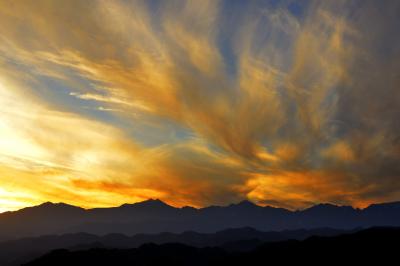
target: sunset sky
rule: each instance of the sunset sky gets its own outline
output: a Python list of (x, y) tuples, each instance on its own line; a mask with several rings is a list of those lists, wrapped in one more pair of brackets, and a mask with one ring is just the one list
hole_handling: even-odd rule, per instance
[(39, 204), (46, 201), (63, 202), (87, 208), (111, 206), (158, 198), (174, 206), (192, 206), (225, 205), (247, 199), (258, 204), (297, 209), (323, 202), (364, 207), (371, 203), (400, 200), (400, 1), (204, 1), (90, 1), (0, 0), (0, 212)]

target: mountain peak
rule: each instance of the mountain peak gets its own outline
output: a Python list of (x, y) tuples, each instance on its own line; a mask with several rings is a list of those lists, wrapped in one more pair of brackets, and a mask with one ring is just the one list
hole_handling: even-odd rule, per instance
[(381, 203), (377, 203), (369, 205), (366, 209), (379, 209), (386, 208), (384, 209), (396, 208), (400, 208), (400, 201), (396, 201), (398, 202), (391, 202)]
[(35, 207), (46, 207), (55, 205), (55, 203), (48, 201), (49, 202), (45, 202), (38, 205)]
[(340, 206), (342, 205), (336, 205), (328, 203), (320, 203), (304, 210), (306, 212), (331, 212), (336, 210), (345, 211), (349, 211), (354, 210), (354, 208), (350, 206), (344, 206), (346, 205)]
[(172, 207), (159, 199), (149, 199), (147, 200), (143, 200), (145, 201), (138, 202), (131, 204), (124, 204), (120, 206), (122, 207), (136, 206), (147, 207), (154, 207), (158, 208), (165, 207)]
[(21, 209), (22, 210), (12, 212), (13, 214), (24, 213), (39, 213), (43, 214), (48, 213), (52, 213), (56, 212), (57, 213), (61, 213), (70, 214), (76, 212), (80, 212), (84, 211), (84, 209), (80, 207), (75, 206), (64, 203), (58, 202), (60, 203), (47, 202), (45, 202), (39, 205), (28, 207)]
[(259, 206), (248, 200), (244, 200), (236, 204), (232, 204), (229, 206), (233, 207), (248, 208), (259, 207)]
[(143, 204), (158, 205), (169, 205), (159, 199), (152, 199), (152, 198), (141, 202)]
[(304, 211), (308, 211), (331, 210), (338, 208), (340, 207), (338, 206), (333, 204), (327, 203), (320, 203), (315, 205), (314, 205), (304, 210)]
[(45, 202), (39, 205), (33, 207), (48, 208), (60, 207), (67, 208), (80, 208), (78, 207), (64, 203), (60, 202), (56, 203), (48, 201), (49, 202)]

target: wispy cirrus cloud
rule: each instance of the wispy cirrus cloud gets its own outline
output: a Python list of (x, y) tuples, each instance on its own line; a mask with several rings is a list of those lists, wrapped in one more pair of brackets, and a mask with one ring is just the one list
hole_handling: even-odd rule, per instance
[[(32, 195), (32, 202), (48, 199), (71, 202), (83, 206), (104, 206), (156, 196), (176, 205), (193, 205), (222, 204), (246, 198), (266, 204), (296, 208), (323, 201), (361, 206), (378, 201), (396, 200), (399, 196), (399, 141), (398, 105), (400, 101), (399, 87), (399, 37), (395, 34), (400, 23), (397, 14), (400, 7), (396, 1), (298, 2), (294, 1), (270, 3), (215, 1), (114, 1), (61, 1), (56, 4), (46, 1), (19, 1), (12, 4), (1, 3), (0, 30), (1, 123), (0, 132), (5, 176), (0, 181), (6, 187)], [(41, 186), (30, 184), (28, 180), (47, 180)], [(13, 185), (5, 185), (17, 176), (19, 181)], [(89, 203), (84, 195), (96, 199)], [(42, 164), (39, 172), (32, 166)]]

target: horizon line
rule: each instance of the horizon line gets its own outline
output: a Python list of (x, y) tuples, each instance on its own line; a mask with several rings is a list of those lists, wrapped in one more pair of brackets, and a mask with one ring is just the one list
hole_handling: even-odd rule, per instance
[(212, 207), (221, 207), (221, 208), (238, 205), (245, 203), (249, 203), (255, 206), (263, 208), (268, 208), (281, 209), (286, 210), (292, 212), (303, 211), (321, 205), (328, 205), (336, 207), (350, 207), (355, 210), (363, 210), (375, 205), (389, 204), (400, 203), (400, 201), (377, 202), (369, 204), (365, 207), (361, 208), (350, 205), (343, 205), (327, 202), (323, 202), (315, 203), (309, 206), (304, 208), (292, 209), (289, 208), (272, 206), (267, 204), (266, 205), (262, 205), (255, 203), (251, 200), (245, 199), (236, 203), (231, 203), (224, 205), (210, 205), (202, 207), (197, 207), (186, 205), (179, 207), (173, 206), (162, 200), (157, 198), (150, 198), (145, 200), (129, 203), (124, 203), (119, 205), (106, 207), (92, 207), (88, 208), (71, 204), (64, 202), (60, 202), (44, 201), (36, 205), (27, 206), (19, 209), (1, 212), (0, 214), (17, 212), (29, 208), (33, 208), (41, 206), (47, 204), (57, 205), (61, 205), (61, 204), (85, 210), (102, 209), (120, 208), (125, 205), (133, 205), (148, 202), (160, 202), (172, 208), (179, 209), (188, 208), (192, 208), (198, 210), (204, 209)]

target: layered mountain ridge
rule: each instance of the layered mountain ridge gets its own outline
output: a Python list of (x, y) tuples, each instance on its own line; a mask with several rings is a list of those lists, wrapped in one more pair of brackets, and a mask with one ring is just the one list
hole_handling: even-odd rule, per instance
[(350, 206), (338, 206), (330, 204), (319, 204), (303, 210), (291, 211), (286, 209), (267, 206), (259, 206), (249, 201), (245, 201), (227, 206), (211, 206), (198, 209), (191, 207), (176, 208), (156, 199), (151, 199), (146, 201), (130, 204), (124, 204), (118, 207), (85, 209), (63, 203), (54, 203), (48, 202), (37, 206), (25, 208), (17, 211), (0, 214), (0, 241), (25, 237), (53, 234), (61, 234), (83, 232), (99, 235), (103, 235), (111, 233), (119, 233), (127, 235), (132, 235), (140, 233), (156, 233), (165, 232), (180, 233), (186, 231), (194, 231), (202, 233), (209, 233), (231, 228), (251, 227), (263, 231), (272, 231), (321, 228), (352, 229), (358, 227), (385, 226), (400, 226), (400, 202), (374, 204), (364, 209), (356, 209)]

